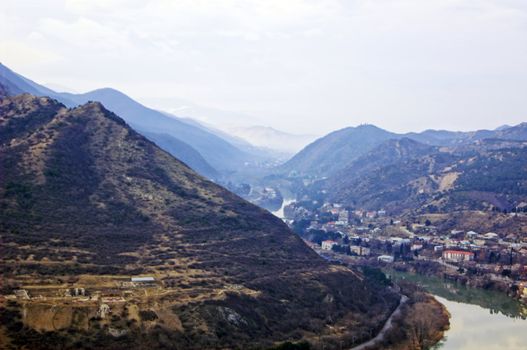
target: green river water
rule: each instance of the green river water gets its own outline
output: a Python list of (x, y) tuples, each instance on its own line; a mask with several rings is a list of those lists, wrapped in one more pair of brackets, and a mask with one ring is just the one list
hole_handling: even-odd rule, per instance
[(412, 274), (389, 271), (388, 275), (395, 280), (406, 279), (415, 282), (435, 296), (438, 301), (445, 305), (451, 315), (450, 328), (445, 334), (444, 339), (434, 348), (444, 350), (486, 350), (503, 349), (516, 350), (527, 350), (527, 307), (500, 292), (465, 287), (453, 282), (444, 281), (440, 278), (423, 276)]

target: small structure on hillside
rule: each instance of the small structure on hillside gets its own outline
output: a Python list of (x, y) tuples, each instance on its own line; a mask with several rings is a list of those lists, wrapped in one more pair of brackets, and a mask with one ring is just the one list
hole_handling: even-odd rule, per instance
[(335, 246), (339, 244), (338, 243), (332, 240), (326, 240), (321, 242), (321, 248), (325, 250), (333, 250), (331, 249)]
[(350, 245), (350, 252), (355, 254), (359, 256), (369, 256), (370, 254), (370, 248), (354, 245)]
[(19, 289), (14, 291), (15, 296), (19, 299), (26, 299), (24, 300), (30, 299), (30, 298), (27, 291), (24, 289)]
[(109, 305), (103, 303), (103, 304), (100, 305), (97, 312), (97, 316), (101, 318), (102, 319), (106, 318), (106, 317), (110, 312), (111, 314), (111, 309), (109, 306)]
[(389, 263), (393, 263), (394, 261), (394, 257), (389, 255), (380, 255), (382, 256), (378, 256), (377, 260), (381, 262)]
[(445, 261), (456, 262), (470, 261), (474, 260), (474, 257), (476, 255), (472, 252), (456, 250), (445, 250), (442, 254), (442, 256)]
[(155, 283), (155, 278), (151, 276), (145, 276), (143, 277), (133, 277), (131, 278), (131, 282), (135, 284), (151, 284)]

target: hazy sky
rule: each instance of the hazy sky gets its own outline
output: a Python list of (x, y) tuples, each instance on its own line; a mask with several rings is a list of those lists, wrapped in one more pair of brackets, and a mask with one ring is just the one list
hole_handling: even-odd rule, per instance
[[(0, 7), (0, 61), (16, 71), (38, 82), (68, 87), (81, 92), (105, 86), (115, 87), (150, 106), (170, 110), (181, 107), (181, 98), (198, 105), (238, 112), (252, 117), (246, 124), (264, 124), (285, 130), (321, 134), (335, 129), (367, 122), (395, 131), (421, 130), (428, 128), (466, 129), (487, 128), (527, 121), (527, 0), (350, 0), (345, 1), (269, 0), (256, 1), (244, 0), (136, 0), (2, 0)], [(218, 122), (226, 116), (221, 113), (215, 120), (208, 121)]]

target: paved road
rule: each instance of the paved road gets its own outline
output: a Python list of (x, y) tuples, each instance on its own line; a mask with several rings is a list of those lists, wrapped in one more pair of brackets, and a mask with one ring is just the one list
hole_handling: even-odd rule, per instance
[(383, 327), (379, 333), (373, 338), (366, 342), (354, 347), (348, 350), (363, 350), (367, 348), (376, 344), (377, 342), (382, 341), (387, 331), (389, 331), (392, 327), (392, 321), (395, 316), (399, 315), (401, 311), (401, 307), (408, 301), (408, 297), (402, 294), (400, 302), (398, 306), (391, 315), (385, 323)]

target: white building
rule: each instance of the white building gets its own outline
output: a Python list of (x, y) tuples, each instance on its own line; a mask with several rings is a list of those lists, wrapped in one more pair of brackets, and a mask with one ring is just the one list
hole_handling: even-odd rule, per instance
[(382, 255), (377, 258), (378, 260), (379, 261), (387, 263), (393, 263), (394, 261), (394, 257), (392, 256), (386, 255)]
[(473, 260), (475, 254), (472, 252), (463, 251), (457, 250), (447, 250), (442, 253), (443, 260), (447, 261), (456, 262), (469, 261)]
[(338, 215), (338, 221), (343, 224), (345, 225), (349, 223), (349, 214), (348, 210), (341, 210)]
[(497, 239), (499, 237), (498, 234), (497, 234), (493, 232), (489, 232), (483, 235), (485, 239), (490, 239), (488, 240)]
[(421, 244), (413, 244), (410, 249), (412, 250), (410, 251), (418, 251), (423, 249), (423, 245)]
[(337, 245), (338, 245), (338, 243), (332, 240), (324, 240), (326, 241), (322, 241), (321, 245), (322, 249), (327, 250), (332, 250), (333, 247)]
[(355, 254), (361, 256), (369, 256), (370, 254), (370, 248), (359, 246), (354, 245), (350, 245), (350, 251)]
[(148, 276), (144, 276), (146, 277), (133, 277), (131, 278), (131, 282), (136, 283), (154, 283), (155, 281), (154, 277)]

